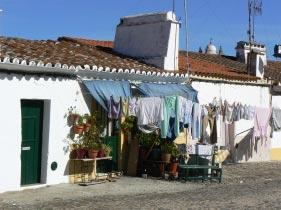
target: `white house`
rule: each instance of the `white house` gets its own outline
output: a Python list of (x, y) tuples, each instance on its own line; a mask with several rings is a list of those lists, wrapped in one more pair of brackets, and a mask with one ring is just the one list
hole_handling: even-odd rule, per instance
[[(246, 65), (232, 57), (213, 54), (190, 53), (189, 63), (191, 67), (189, 76), (183, 52), (178, 51), (179, 24), (172, 12), (123, 17), (117, 28), (115, 42), (105, 42), (93, 40), (62, 37), (55, 41), (45, 40), (38, 41), (7, 37), (0, 37), (1, 52), (0, 71), (0, 82), (2, 103), (0, 113), (2, 117), (0, 139), (0, 164), (4, 173), (0, 173), (0, 192), (16, 190), (60, 183), (65, 183), (69, 181), (69, 158), (68, 137), (71, 127), (67, 124), (66, 115), (70, 106), (76, 106), (78, 113), (90, 113), (93, 108), (93, 99), (80, 80), (126, 80), (132, 82), (156, 82), (181, 84), (190, 81), (192, 86), (197, 90), (200, 103), (210, 103), (215, 97), (235, 102), (266, 107), (271, 107), (270, 83), (261, 78), (261, 74), (249, 75), (246, 71)], [(270, 160), (270, 146), (257, 142), (256, 148), (252, 148), (248, 130), (253, 126), (253, 122), (240, 121), (233, 126), (232, 141), (232, 155), (233, 161), (261, 161)], [(274, 140), (272, 144), (274, 148), (281, 148), (281, 144)], [(121, 161), (122, 154), (119, 154), (118, 161)], [(223, 145), (223, 141), (219, 140), (219, 144)], [(281, 149), (277, 156), (281, 157)], [(261, 71), (259, 64), (256, 69)], [(119, 147), (119, 152), (123, 151)]]

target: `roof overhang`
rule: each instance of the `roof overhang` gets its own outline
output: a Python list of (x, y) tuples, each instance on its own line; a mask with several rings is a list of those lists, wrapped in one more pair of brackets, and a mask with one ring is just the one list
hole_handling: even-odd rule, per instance
[(184, 83), (188, 81), (188, 75), (184, 74), (164, 72), (160, 72), (142, 71), (131, 69), (132, 70), (126, 69), (111, 69), (107, 67), (103, 68), (103, 67), (85, 65), (84, 67), (78, 66), (72, 66), (62, 65), (58, 63), (53, 66), (51, 63), (46, 64), (39, 62), (37, 63), (33, 61), (28, 64), (23, 60), (20, 64), (19, 61), (14, 59), (11, 63), (9, 58), (5, 58), (0, 64), (0, 72), (10, 73), (33, 74), (53, 75), (74, 77), (78, 77), (84, 79), (96, 79), (119, 80), (137, 81), (144, 82), (152, 82), (175, 83)]

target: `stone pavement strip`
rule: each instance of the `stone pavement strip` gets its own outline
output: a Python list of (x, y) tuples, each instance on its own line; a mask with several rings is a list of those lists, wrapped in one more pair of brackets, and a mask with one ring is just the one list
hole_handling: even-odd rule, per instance
[(263, 163), (249, 163), (228, 165), (224, 166), (223, 177), (223, 183), (211, 182), (188, 182), (184, 183), (172, 181), (164, 181), (160, 180), (125, 177), (121, 177), (117, 182), (109, 182), (97, 185), (88, 186), (84, 187), (79, 185), (63, 184), (41, 188), (33, 190), (26, 190), (19, 192), (11, 192), (0, 194), (0, 209), (98, 209), (109, 210), (140, 209), (156, 209), (160, 210), (173, 209), (281, 209), (281, 162), (267, 162)]

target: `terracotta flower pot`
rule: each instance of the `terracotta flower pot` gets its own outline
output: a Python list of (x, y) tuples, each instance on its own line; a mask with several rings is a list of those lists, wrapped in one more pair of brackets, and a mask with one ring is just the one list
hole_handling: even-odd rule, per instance
[(90, 149), (88, 151), (88, 157), (92, 159), (95, 159), (97, 156), (99, 151), (98, 150)]
[(100, 157), (105, 157), (105, 155), (104, 150), (99, 150), (97, 156), (97, 157), (102, 158)]
[(84, 129), (84, 126), (82, 125), (74, 125), (73, 128), (75, 134), (82, 134)]
[(87, 123), (85, 124), (84, 125), (84, 132), (88, 132), (90, 130), (91, 124)]
[(177, 174), (178, 163), (171, 163), (170, 166), (170, 171), (175, 177), (176, 172)]
[(85, 157), (87, 153), (87, 151), (83, 148), (80, 148), (76, 149), (76, 156), (78, 159), (82, 159), (85, 158)]
[(161, 160), (164, 161), (169, 162), (171, 158), (171, 154), (162, 153), (161, 156)]
[(80, 116), (78, 115), (80, 114), (72, 114), (71, 113), (70, 118), (72, 122), (72, 123), (76, 123), (78, 120)]
[(76, 159), (77, 157), (77, 153), (76, 149), (75, 149), (71, 151), (69, 155), (70, 159)]
[(165, 165), (163, 164), (159, 164), (159, 167), (160, 175), (163, 176), (165, 171)]

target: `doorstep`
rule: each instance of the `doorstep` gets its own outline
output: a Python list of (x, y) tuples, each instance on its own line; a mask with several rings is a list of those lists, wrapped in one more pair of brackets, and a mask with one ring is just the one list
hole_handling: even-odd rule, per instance
[(49, 185), (45, 184), (37, 183), (39, 184), (34, 184), (22, 186), (20, 187), (20, 191), (24, 190), (33, 189), (38, 189), (39, 188), (48, 186)]

